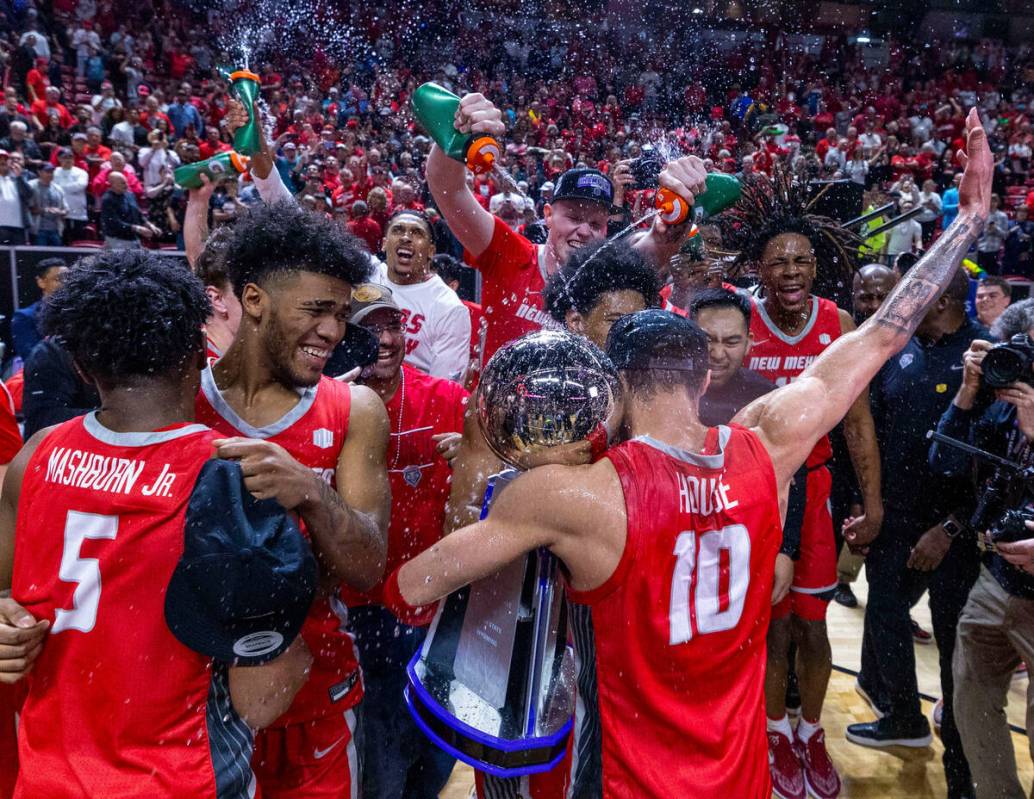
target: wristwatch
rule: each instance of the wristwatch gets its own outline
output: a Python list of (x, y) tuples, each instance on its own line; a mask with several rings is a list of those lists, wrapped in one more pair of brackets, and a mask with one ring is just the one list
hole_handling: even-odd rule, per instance
[(941, 524), (942, 528), (949, 539), (954, 539), (964, 531), (965, 527), (953, 518), (949, 517), (944, 520)]

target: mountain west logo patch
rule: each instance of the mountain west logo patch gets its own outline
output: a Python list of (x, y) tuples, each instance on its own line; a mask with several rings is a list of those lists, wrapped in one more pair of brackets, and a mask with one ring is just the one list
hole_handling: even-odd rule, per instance
[(323, 449), (330, 448), (333, 444), (333, 432), (325, 428), (320, 428), (313, 431), (313, 444), (317, 447)]

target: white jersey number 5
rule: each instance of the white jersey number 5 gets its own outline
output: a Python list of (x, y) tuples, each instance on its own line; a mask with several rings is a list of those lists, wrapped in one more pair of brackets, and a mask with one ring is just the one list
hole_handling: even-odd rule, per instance
[[(676, 540), (674, 552), (677, 558), (672, 580), (669, 617), (671, 646), (687, 642), (697, 635), (724, 631), (734, 628), (741, 618), (750, 578), (751, 541), (746, 527), (742, 525), (730, 525), (719, 530), (700, 533), (689, 531), (682, 532)], [(695, 575), (695, 626), (690, 611), (690, 591)], [(723, 586), (723, 570), (728, 575)], [(723, 607), (723, 594), (728, 597)]]
[(51, 633), (55, 634), (68, 630), (91, 631), (95, 626), (101, 591), (101, 575), (98, 560), (93, 558), (80, 558), (80, 551), (84, 539), (115, 539), (118, 527), (118, 517), (72, 511), (68, 511), (64, 533), (64, 544), (59, 571), (60, 579), (66, 582), (76, 583), (72, 599), (73, 609), (58, 608)]

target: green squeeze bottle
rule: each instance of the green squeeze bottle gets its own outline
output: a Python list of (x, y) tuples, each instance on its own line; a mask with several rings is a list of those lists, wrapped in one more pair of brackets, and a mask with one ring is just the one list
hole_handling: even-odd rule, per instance
[(498, 142), (491, 136), (461, 133), (454, 126), (455, 113), (460, 103), (459, 97), (441, 86), (429, 81), (417, 88), (413, 93), (410, 103), (415, 118), (434, 141), (448, 156), (463, 163), (474, 173), (480, 175), (491, 171), (501, 152)]
[(226, 151), (215, 155), (206, 160), (181, 165), (174, 170), (174, 180), (179, 186), (189, 189), (197, 189), (203, 186), (200, 178), (202, 174), (207, 175), (213, 182), (223, 176), (228, 174), (235, 177), (240, 174), (247, 172), (249, 168), (249, 159), (234, 151)]
[(237, 69), (231, 72), (228, 68), (219, 67), (219, 73), (230, 85), (230, 93), (242, 103), (248, 114), (249, 120), (234, 132), (234, 150), (242, 155), (251, 157), (262, 150), (262, 133), (260, 121), (255, 115), (254, 104), (261, 87), (260, 76), (246, 69)]
[[(710, 173), (705, 178), (706, 190), (694, 198), (694, 205), (704, 210), (707, 216), (714, 216), (731, 206), (739, 199), (741, 192), (740, 182), (735, 176), (722, 173)], [(684, 198), (665, 188), (659, 188), (655, 195), (655, 206), (659, 211), (660, 219), (670, 225), (677, 225), (686, 220), (692, 207)]]

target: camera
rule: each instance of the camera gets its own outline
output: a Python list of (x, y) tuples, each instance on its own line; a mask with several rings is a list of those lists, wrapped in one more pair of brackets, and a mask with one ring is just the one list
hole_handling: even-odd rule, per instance
[(1023, 382), (1034, 386), (1034, 373), (1031, 368), (1034, 363), (1034, 341), (1026, 334), (1016, 334), (1009, 341), (994, 345), (988, 352), (981, 365), (984, 384), (995, 389), (1004, 388), (1015, 382)]
[(654, 147), (647, 145), (642, 148), (641, 155), (630, 163), (629, 168), (631, 173), (635, 180), (634, 189), (656, 189), (659, 185), (659, 176), (664, 164), (663, 160)]
[(980, 548), (994, 552), (997, 544), (1025, 540), (1034, 537), (1034, 532), (1026, 527), (1026, 521), (1034, 521), (1034, 466), (1026, 467), (935, 431), (930, 431), (926, 436), (946, 445), (960, 449), (995, 467), (993, 475), (986, 483), (968, 524), (969, 529), (976, 533)]

